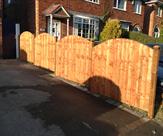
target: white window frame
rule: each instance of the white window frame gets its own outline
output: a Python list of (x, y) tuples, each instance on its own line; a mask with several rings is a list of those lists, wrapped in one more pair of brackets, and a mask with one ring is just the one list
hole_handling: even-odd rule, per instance
[(157, 15), (158, 17), (162, 17), (162, 10), (159, 6), (157, 10)]
[(116, 7), (114, 4), (114, 8), (119, 10), (126, 11), (127, 7), (127, 0), (124, 0), (124, 8), (123, 9), (118, 7), (120, 6), (118, 4), (120, 0), (116, 0)]
[[(128, 31), (130, 30), (130, 23), (129, 22), (121, 21), (120, 20), (121, 24), (121, 28)], [(125, 28), (123, 27), (124, 25), (122, 24), (127, 24), (126, 27), (127, 25), (129, 26)]]
[[(140, 26), (139, 25), (135, 25), (137, 26), (134, 26), (133, 31), (136, 32), (141, 32), (142, 31)], [(134, 29), (135, 28), (139, 31), (134, 31)]]
[[(77, 35), (79, 34), (75, 32), (79, 30), (75, 28), (75, 22), (76, 24), (75, 19), (76, 18), (80, 18), (81, 20), (81, 24), (83, 24), (85, 23), (83, 23), (84, 19), (85, 19), (89, 21), (88, 26), (89, 24), (88, 33), (88, 37), (85, 37), (85, 38), (93, 40), (99, 40), (97, 38), (99, 35), (99, 19), (95, 18), (88, 17), (80, 15), (74, 15), (73, 18), (73, 35)], [(98, 24), (94, 24), (94, 30), (93, 28), (94, 32), (94, 37), (92, 38), (90, 34), (91, 34), (91, 29), (90, 28), (91, 24), (91, 20), (93, 20)], [(81, 30), (81, 35), (80, 36), (84, 35), (83, 34), (83, 25), (82, 25)]]
[[(134, 0), (134, 11), (136, 14), (141, 14), (142, 13), (142, 1), (141, 0)], [(137, 8), (135, 9), (135, 8)], [(136, 7), (135, 6), (136, 6)], [(140, 9), (140, 10), (139, 10)]]
[(100, 4), (100, 0), (86, 0), (84, 1), (90, 2), (96, 4)]

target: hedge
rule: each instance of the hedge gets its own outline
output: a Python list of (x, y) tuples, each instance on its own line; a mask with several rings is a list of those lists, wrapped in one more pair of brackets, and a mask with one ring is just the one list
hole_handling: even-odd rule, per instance
[(151, 37), (146, 34), (145, 34), (138, 32), (129, 32), (129, 39), (130, 39), (140, 42), (144, 44), (151, 43), (156, 43), (157, 41), (157, 39), (153, 37)]

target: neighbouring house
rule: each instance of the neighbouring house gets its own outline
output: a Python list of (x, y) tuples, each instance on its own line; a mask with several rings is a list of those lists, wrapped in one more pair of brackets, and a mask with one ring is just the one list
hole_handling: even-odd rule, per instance
[(99, 34), (105, 22), (105, 20), (109, 18), (114, 19), (120, 19), (122, 28), (131, 31), (139, 31), (154, 37), (158, 38), (160, 35), (160, 28), (161, 20), (163, 19), (162, 14), (162, 8), (163, 2), (159, 0), (48, 0), (44, 1), (38, 0), (32, 0), (27, 2), (28, 9), (28, 18), (29, 30), (34, 33), (38, 33), (47, 32), (59, 39), (67, 35), (72, 34), (80, 36), (87, 38), (91, 40), (98, 40)]
[[(120, 19), (122, 28), (128, 31), (139, 31), (154, 37), (158, 38), (160, 35), (160, 28), (161, 20), (163, 19), (162, 14), (162, 10), (163, 4), (162, 0), (5, 0), (11, 2), (6, 4), (4, 10), (5, 20), (7, 20), (7, 24), (11, 26), (12, 22), (20, 24), (20, 32), (26, 31), (26, 30), (31, 32), (37, 35), (40, 33), (46, 32), (56, 37), (58, 40), (68, 35), (77, 35), (95, 41), (99, 39), (99, 35), (105, 23), (108, 18), (115, 19)], [(15, 19), (10, 19), (11, 12)], [(12, 8), (16, 10), (11, 11)], [(15, 25), (14, 28), (15, 31)]]
[(113, 0), (109, 8), (110, 18), (115, 18), (120, 20), (123, 28), (129, 31), (137, 31), (142, 32), (149, 35), (149, 36), (153, 36), (157, 39), (160, 35), (160, 28), (161, 20), (163, 20), (162, 12), (162, 8), (163, 2), (159, 0)]

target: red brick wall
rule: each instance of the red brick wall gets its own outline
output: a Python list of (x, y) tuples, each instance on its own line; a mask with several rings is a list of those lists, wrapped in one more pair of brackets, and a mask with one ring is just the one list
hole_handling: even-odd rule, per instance
[[(95, 4), (82, 0), (49, 0), (43, 1), (45, 0), (40, 0), (40, 4), (39, 9), (40, 13), (39, 17), (40, 15), (40, 25), (39, 23), (40, 28), (41, 28), (45, 29), (46, 27), (46, 17), (41, 13), (46, 9), (53, 3), (60, 4), (67, 10), (75, 11), (98, 16), (102, 16), (104, 14), (105, 10), (104, 11), (106, 4), (107, 6), (108, 1), (104, 0), (100, 0), (100, 4)], [(67, 33), (66, 22), (67, 22), (64, 18), (62, 21), (62, 36), (65, 36)], [(70, 19), (70, 34), (72, 34), (72, 22)]]
[[(108, 11), (109, 11), (109, 15), (108, 17), (112, 18), (116, 18), (120, 20), (132, 21), (132, 25), (139, 25), (142, 29), (144, 33), (148, 33), (148, 25), (149, 19), (147, 9), (150, 8), (144, 5), (142, 7), (142, 11), (141, 15), (137, 14), (134, 13), (134, 8), (132, 3), (130, 2), (132, 1), (127, 1), (127, 10), (125, 11), (123, 11), (113, 8), (113, 0), (100, 0), (100, 4), (95, 4), (81, 0), (40, 0), (39, 7), (39, 25), (40, 29), (45, 30), (46, 26), (46, 17), (41, 13), (46, 9), (50, 6), (50, 5), (54, 3), (63, 5), (66, 10), (70, 10), (98, 16), (102, 16)], [(28, 26), (28, 30), (34, 33), (35, 31), (35, 0), (28, 0), (27, 5), (28, 5), (27, 20)], [(66, 23), (66, 19), (63, 19), (61, 20), (62, 24), (62, 28), (61, 32), (64, 37), (67, 33)], [(160, 24), (162, 18), (156, 17), (155, 21), (156, 20), (155, 24)], [(73, 23), (71, 19), (70, 21), (70, 34), (72, 34), (73, 27)]]
[(27, 25), (27, 30), (33, 33), (35, 33), (35, 0), (27, 0), (26, 3), (27, 1), (26, 5), (27, 3), (27, 24), (26, 27)]
[[(156, 15), (155, 18), (155, 25), (161, 26), (159, 25), (161, 25), (161, 21), (163, 21), (163, 14), (162, 17), (160, 17)], [(156, 12), (157, 14), (157, 11)]]
[[(147, 6), (145, 8), (144, 22), (144, 33), (148, 34), (149, 29), (150, 15), (150, 13), (155, 9), (153, 7)], [(163, 16), (161, 17), (157, 17), (159, 16), (155, 15), (154, 23), (154, 27), (156, 25), (160, 26), (162, 19), (163, 21)], [(157, 7), (155, 10), (156, 10), (155, 14), (157, 14)]]
[(142, 9), (141, 15), (134, 13), (134, 6), (131, 1), (127, 1), (127, 4), (126, 11), (119, 10), (114, 8), (113, 0), (110, 0), (110, 4), (111, 18), (122, 20), (131, 21), (132, 23), (132, 25), (138, 25), (142, 28), (140, 29), (143, 29), (144, 15), (144, 11), (145, 7), (143, 4)]

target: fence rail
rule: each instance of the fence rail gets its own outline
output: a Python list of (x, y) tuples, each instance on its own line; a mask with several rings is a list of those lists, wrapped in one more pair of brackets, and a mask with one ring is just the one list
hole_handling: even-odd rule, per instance
[[(93, 43), (83, 38), (76, 36), (69, 36), (64, 38), (57, 42), (56, 42), (55, 38), (45, 33), (41, 34), (34, 38), (33, 34), (26, 32), (21, 35), (20, 40), (20, 59), (28, 61), (33, 63), (37, 66), (39, 66), (50, 70), (55, 71), (56, 75), (65, 79), (73, 81), (82, 84), (86, 84), (89, 88), (91, 92), (98, 93), (102, 95), (107, 96), (119, 101), (127, 104), (141, 109), (148, 112), (148, 116), (152, 119), (154, 111), (154, 106), (156, 87), (157, 71), (158, 67), (159, 51), (159, 47), (150, 48), (147, 46), (132, 40), (124, 39), (112, 39), (93, 47)], [(24, 58), (23, 53), (27, 55), (26, 59)]]

